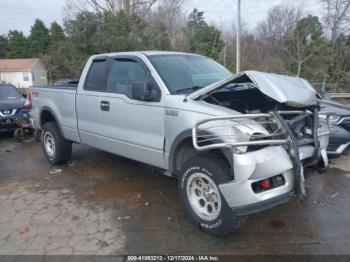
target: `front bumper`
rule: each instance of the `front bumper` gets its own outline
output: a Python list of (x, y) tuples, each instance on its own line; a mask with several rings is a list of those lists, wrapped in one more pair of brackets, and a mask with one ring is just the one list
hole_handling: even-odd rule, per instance
[(29, 123), (29, 117), (18, 117), (14, 116), (12, 117), (0, 118), (0, 132), (3, 132), (12, 131), (19, 127), (18, 121), (19, 122), (24, 121), (28, 121)]
[[(326, 166), (328, 162), (326, 151), (329, 137), (329, 133), (328, 129), (324, 130), (320, 128), (317, 108), (315, 107), (313, 112), (307, 111), (279, 111), (272, 114), (266, 114), (220, 117), (204, 120), (196, 124), (193, 130), (193, 143), (195, 148), (200, 151), (219, 148), (228, 147), (233, 149), (242, 146), (260, 145), (264, 148), (254, 151), (249, 151), (244, 153), (240, 150), (232, 150), (233, 154), (233, 166), (234, 180), (218, 186), (229, 207), (239, 213), (246, 214), (260, 211), (287, 200), (284, 196), (297, 195), (295, 196), (305, 195), (304, 176), (304, 171), (303, 166), (313, 165), (317, 163), (322, 155)], [(244, 118), (271, 117), (273, 115), (280, 125), (278, 130), (284, 130), (287, 137), (281, 139), (281, 136), (275, 136), (270, 140), (268, 139), (256, 141), (232, 141), (226, 140), (212, 144), (201, 145), (197, 135), (199, 126), (207, 123), (211, 121), (226, 120), (235, 120)], [(277, 178), (284, 182), (261, 190), (255, 190), (264, 184)], [(297, 132), (301, 121), (307, 121), (308, 125), (303, 133)], [(202, 135), (204, 143), (207, 135)], [(226, 138), (229, 136), (222, 136)]]
[(232, 208), (232, 210), (235, 214), (240, 216), (244, 216), (260, 212), (282, 204), (288, 202), (290, 198), (295, 197), (295, 193), (293, 192), (289, 192), (284, 194), (283, 194), (263, 201), (245, 206), (243, 207)]
[[(229, 206), (235, 209), (241, 209), (251, 205), (259, 203), (289, 193), (294, 190), (294, 175), (293, 164), (286, 150), (281, 146), (271, 147), (267, 147), (257, 151), (243, 154), (234, 154), (234, 160), (233, 158), (235, 178), (232, 182), (219, 185), (220, 190)], [(256, 193), (253, 191), (252, 184), (259, 181), (272, 177), (277, 175), (282, 175), (285, 182), (282, 186), (260, 193)]]

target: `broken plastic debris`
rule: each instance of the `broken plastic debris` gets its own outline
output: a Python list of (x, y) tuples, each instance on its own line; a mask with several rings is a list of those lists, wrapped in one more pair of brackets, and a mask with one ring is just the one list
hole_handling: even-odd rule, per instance
[(77, 161), (78, 160), (73, 160), (68, 162), (68, 166), (72, 167), (75, 166), (75, 165)]
[(338, 196), (339, 194), (339, 192), (338, 192), (334, 194), (330, 197), (333, 198), (334, 198)]
[(55, 174), (62, 173), (62, 169), (55, 169), (49, 172), (51, 174)]
[(118, 220), (129, 220), (130, 218), (130, 216), (127, 216), (123, 217), (118, 217)]
[(147, 202), (146, 201), (145, 206), (149, 206), (150, 204), (151, 203)]
[(19, 234), (20, 232), (20, 234), (24, 234), (28, 232), (29, 232), (29, 230), (28, 226), (23, 224), (23, 225), (20, 226)]
[(132, 202), (135, 203), (140, 202), (138, 201), (142, 198), (142, 194), (140, 193), (137, 194), (132, 196), (128, 199)]

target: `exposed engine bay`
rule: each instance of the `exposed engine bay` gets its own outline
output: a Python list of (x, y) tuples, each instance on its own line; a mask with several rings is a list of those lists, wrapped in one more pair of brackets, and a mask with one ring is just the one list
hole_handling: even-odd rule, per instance
[[(240, 77), (235, 79), (234, 81), (227, 83), (221, 87), (211, 91), (201, 98), (209, 103), (228, 108), (243, 114), (261, 114), (274, 112), (274, 114), (278, 114), (289, 128), (295, 139), (295, 143), (299, 146), (307, 146), (309, 145), (318, 148), (318, 145), (314, 144), (318, 141), (317, 135), (320, 124), (318, 120), (318, 109), (316, 105), (304, 107), (297, 105), (290, 106), (285, 103), (280, 103), (259, 90), (246, 74)], [(276, 134), (275, 136), (271, 136), (271, 139), (278, 139), (285, 138), (287, 134), (278, 129), (284, 129), (277, 125), (273, 125), (265, 120), (260, 121), (256, 119), (270, 134)], [(266, 139), (266, 136), (259, 134), (255, 134), (249, 139), (252, 141)]]

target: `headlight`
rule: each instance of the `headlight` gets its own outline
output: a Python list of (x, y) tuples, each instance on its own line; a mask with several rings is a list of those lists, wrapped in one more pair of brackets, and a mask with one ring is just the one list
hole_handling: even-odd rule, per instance
[(340, 116), (332, 115), (331, 115), (329, 119), (331, 123), (337, 123), (340, 119), (341, 117)]
[[(329, 118), (330, 123), (336, 123), (342, 118), (339, 116), (335, 115), (331, 115)], [(327, 117), (327, 115), (323, 114), (319, 114), (319, 117), (321, 121), (326, 121)]]

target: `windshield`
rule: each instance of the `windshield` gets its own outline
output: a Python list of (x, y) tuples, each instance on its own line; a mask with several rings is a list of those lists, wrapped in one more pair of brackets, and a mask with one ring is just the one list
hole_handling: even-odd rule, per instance
[(6, 85), (0, 85), (0, 100), (17, 100), (22, 98), (21, 94), (20, 93), (14, 86)]
[(171, 94), (176, 94), (191, 93), (204, 87), (232, 76), (232, 73), (227, 69), (211, 59), (202, 56), (182, 54), (184, 55), (177, 54), (177, 55), (172, 54), (170, 55), (155, 55), (148, 57), (156, 69), (169, 90)]

